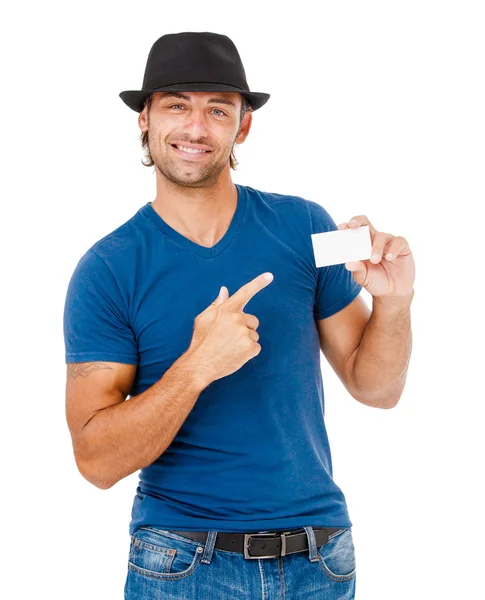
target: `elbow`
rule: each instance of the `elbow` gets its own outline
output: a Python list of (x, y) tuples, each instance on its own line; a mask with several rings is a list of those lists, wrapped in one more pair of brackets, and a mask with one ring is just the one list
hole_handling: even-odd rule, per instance
[(111, 481), (104, 477), (101, 470), (98, 466), (94, 466), (92, 461), (88, 462), (79, 458), (75, 456), (76, 463), (78, 470), (83, 477), (90, 483), (96, 487), (100, 489), (105, 490), (111, 488), (116, 483), (113, 481)]
[(88, 480), (88, 481), (98, 488), (104, 490), (110, 489), (114, 484), (114, 482), (108, 484), (105, 480), (101, 480), (92, 478)]
[(390, 409), (395, 408), (399, 401), (399, 398), (395, 399), (391, 397), (387, 398), (384, 402), (379, 405), (375, 406), (378, 408), (385, 409)]
[(365, 394), (361, 392), (357, 393), (355, 392), (351, 395), (360, 403), (373, 408), (385, 409), (389, 409), (393, 408), (398, 404), (400, 397), (393, 394), (388, 393), (380, 394), (367, 392)]
[(398, 382), (394, 382), (392, 385), (385, 388), (376, 389), (375, 385), (373, 389), (364, 389), (356, 384), (354, 379), (352, 381), (352, 385), (348, 385), (347, 389), (354, 399), (363, 404), (372, 408), (389, 409), (394, 408), (398, 403), (403, 392), (405, 379), (401, 378)]

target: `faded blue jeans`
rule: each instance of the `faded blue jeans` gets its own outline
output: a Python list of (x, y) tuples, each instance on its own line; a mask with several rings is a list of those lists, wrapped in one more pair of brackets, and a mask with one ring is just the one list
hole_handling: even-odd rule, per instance
[(141, 526), (131, 537), (128, 564), (128, 572), (124, 589), (124, 600), (350, 600), (355, 599), (356, 577), (356, 562), (351, 528), (342, 529), (332, 534), (327, 544), (317, 547), (313, 527), (304, 527), (308, 542), (308, 550), (272, 558), (246, 559), (243, 554), (215, 548), (217, 531), (210, 531), (205, 543), (152, 526)]

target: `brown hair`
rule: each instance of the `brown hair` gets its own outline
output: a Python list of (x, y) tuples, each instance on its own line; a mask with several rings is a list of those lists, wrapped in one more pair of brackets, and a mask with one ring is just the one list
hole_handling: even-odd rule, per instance
[[(145, 157), (148, 162), (141, 161), (144, 166), (150, 167), (154, 165), (154, 163), (149, 150), (148, 139), (148, 130), (141, 132), (140, 139), (142, 148), (145, 152)], [(241, 94), (242, 102), (240, 116), (240, 125), (247, 111), (252, 111), (252, 108), (245, 96)], [(230, 168), (235, 170), (238, 163), (235, 156), (233, 147), (230, 157)], [(149, 112), (152, 100), (153, 94), (150, 94), (145, 101), (143, 107), (147, 106), (147, 112)]]

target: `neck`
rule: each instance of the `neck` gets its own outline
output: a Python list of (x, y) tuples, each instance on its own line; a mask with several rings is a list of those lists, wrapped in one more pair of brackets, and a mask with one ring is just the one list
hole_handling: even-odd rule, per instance
[(222, 172), (217, 182), (209, 185), (203, 184), (199, 187), (184, 187), (169, 180), (157, 171), (157, 195), (151, 205), (163, 220), (178, 232), (200, 245), (208, 247), (212, 247), (223, 237), (229, 226), (237, 206), (237, 189), (233, 183), (228, 172), (224, 177)]

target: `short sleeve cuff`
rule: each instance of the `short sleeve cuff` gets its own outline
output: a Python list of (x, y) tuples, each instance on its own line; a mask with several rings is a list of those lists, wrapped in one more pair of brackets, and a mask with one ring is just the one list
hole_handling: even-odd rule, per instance
[(66, 364), (72, 362), (85, 362), (98, 361), (116, 362), (132, 364), (138, 364), (138, 357), (133, 355), (123, 354), (118, 353), (118, 354), (98, 352), (93, 352), (65, 353), (65, 360)]
[(323, 319), (333, 315), (334, 314), (344, 308), (357, 297), (362, 289), (361, 285), (355, 282), (355, 284), (351, 291), (338, 301), (329, 307), (326, 307), (325, 310), (321, 311), (317, 309), (315, 311), (315, 315), (317, 319)]

